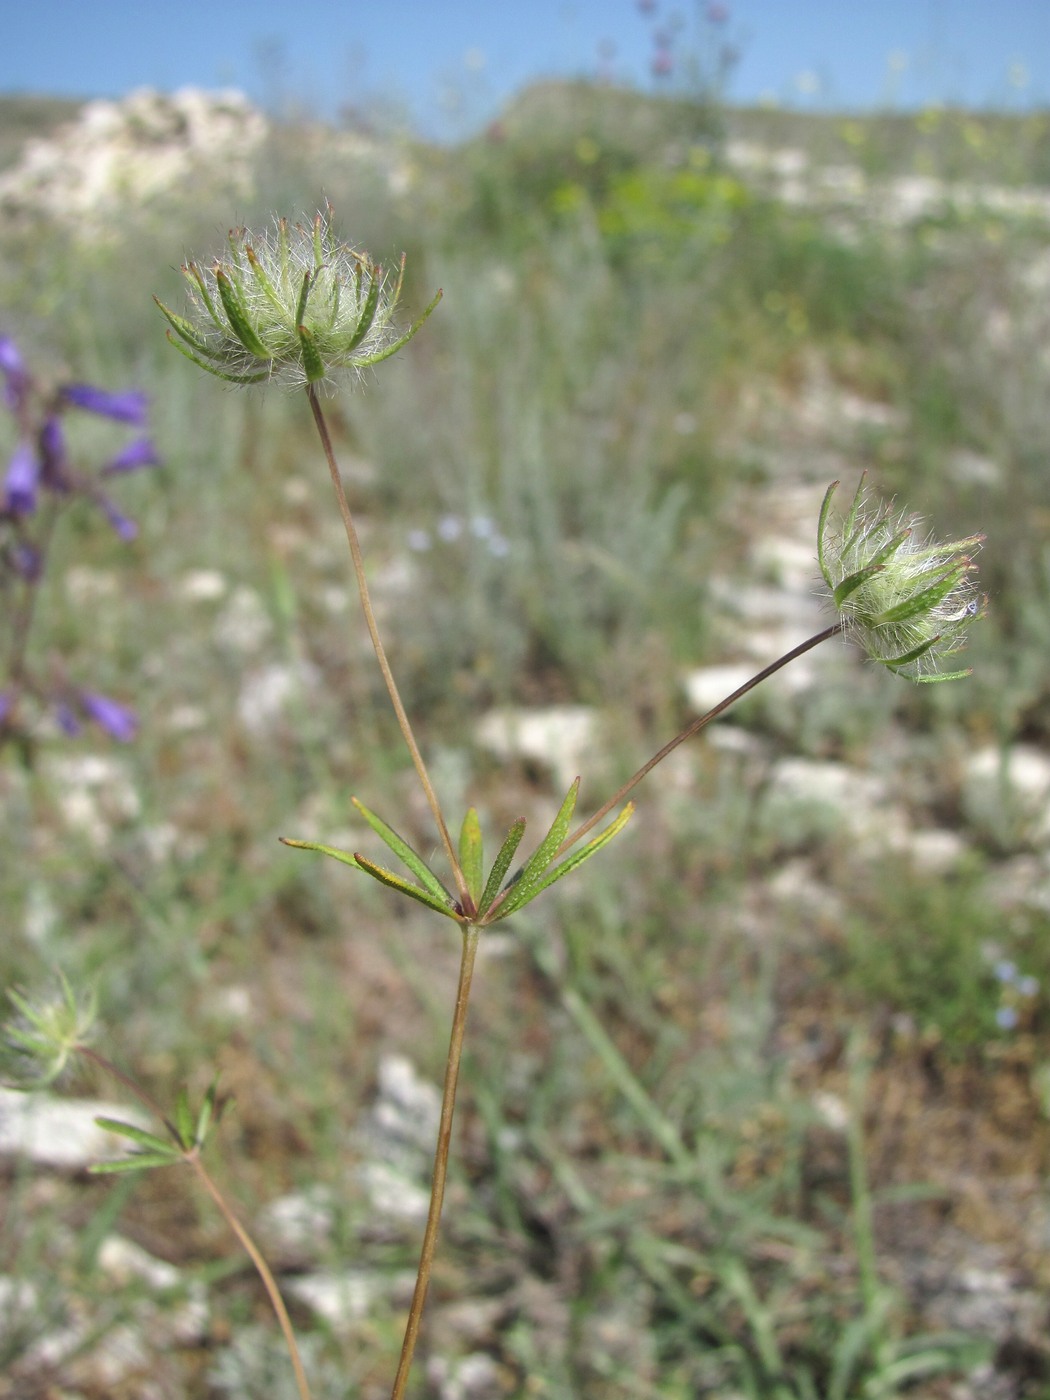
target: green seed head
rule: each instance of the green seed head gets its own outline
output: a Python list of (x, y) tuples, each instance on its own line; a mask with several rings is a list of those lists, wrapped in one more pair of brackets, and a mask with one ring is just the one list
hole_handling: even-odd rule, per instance
[(230, 231), (227, 255), (205, 268), (191, 261), (181, 269), (188, 284), (192, 311), (184, 318), (157, 301), (170, 326), (168, 337), (193, 363), (227, 381), (244, 385), (278, 377), (293, 385), (333, 386), (343, 371), (358, 378), (363, 370), (393, 355), (412, 336), (436, 305), (440, 291), (409, 331), (399, 335), (393, 319), (403, 286), (404, 256), (393, 279), (367, 255), (337, 241), (332, 233), (330, 209), (316, 215), (310, 225), (276, 219), (273, 228), (258, 236), (243, 228)]
[(869, 497), (862, 478), (850, 508), (840, 520), (832, 520), (831, 499), (839, 483), (833, 483), (825, 495), (818, 528), (818, 555), (821, 571), (848, 634), (879, 664), (920, 683), (962, 678), (969, 670), (941, 670), (942, 661), (963, 649), (970, 623), (982, 615), (984, 602), (976, 586), (972, 555), (981, 547), (982, 535), (940, 544), (923, 533), (923, 523), (918, 516), (895, 515), (890, 506)]

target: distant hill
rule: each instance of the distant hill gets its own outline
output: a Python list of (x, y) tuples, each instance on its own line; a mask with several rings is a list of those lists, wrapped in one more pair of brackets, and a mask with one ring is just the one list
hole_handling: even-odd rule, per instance
[(32, 138), (50, 135), (59, 125), (74, 118), (83, 104), (82, 100), (21, 94), (0, 94), (0, 170), (10, 167), (18, 158), (26, 141)]

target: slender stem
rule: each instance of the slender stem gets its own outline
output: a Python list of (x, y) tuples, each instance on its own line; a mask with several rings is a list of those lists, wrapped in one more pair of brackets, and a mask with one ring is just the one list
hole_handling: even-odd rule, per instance
[(38, 539), (35, 543), (36, 559), (33, 578), (25, 578), (22, 582), (22, 597), (13, 610), (10, 648), (6, 663), (6, 679), (8, 684), (16, 689), (20, 687), (25, 677), (28, 645), (42, 581), (46, 571), (47, 558), (58, 517), (58, 502), (52, 502), (42, 515)]
[(300, 1400), (311, 1400), (311, 1395), (294, 1332), (287, 1310), (273, 1274), (252, 1238), (236, 1216), (201, 1161), (198, 1148), (185, 1154), (184, 1160), (193, 1167), (201, 1183), (212, 1198), (228, 1225), (251, 1260), (262, 1282), (283, 1334), (292, 1364)]
[(85, 1059), (93, 1063), (105, 1073), (116, 1080), (159, 1120), (177, 1141), (178, 1131), (165, 1114), (160, 1104), (136, 1081), (106, 1057), (84, 1043), (76, 1045), (76, 1052)]
[(564, 840), (552, 859), (556, 859), (585, 835), (628, 795), (658, 764), (679, 746), (698, 732), (758, 685), (786, 665), (820, 644), (843, 631), (844, 623), (839, 621), (805, 641), (763, 669), (709, 711), (694, 721), (659, 750), (598, 809), (596, 813)]
[(434, 788), (430, 779), (392, 673), (379, 633), (364, 570), (363, 557), (356, 529), (343, 486), (324, 415), (314, 389), (310, 384), (306, 392), (326, 458), (348, 541), (366, 623), (377, 659), (398, 723), (440, 834), (441, 840), (451, 867), (461, 902), (469, 909), (469, 891)]
[(391, 1400), (402, 1400), (408, 1380), (430, 1279), (444, 1195), (457, 1087), (465, 1032), (468, 1005), (479, 936), (478, 927), (468, 924), (464, 929), (459, 979), (444, 1081), (438, 1138), (435, 1154), (430, 1203), (415, 1286)]

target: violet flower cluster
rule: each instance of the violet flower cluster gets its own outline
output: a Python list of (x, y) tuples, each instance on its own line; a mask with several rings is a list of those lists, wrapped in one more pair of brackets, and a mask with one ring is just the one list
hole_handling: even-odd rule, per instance
[(111, 391), (83, 383), (43, 384), (31, 374), (15, 341), (0, 334), (0, 397), (9, 415), (14, 441), (0, 488), (0, 598), (4, 599), (0, 648), (0, 745), (16, 739), (25, 751), (33, 735), (32, 712), (50, 714), (63, 732), (76, 735), (88, 721), (122, 742), (133, 738), (138, 724), (134, 713), (116, 700), (71, 680), (60, 664), (53, 664), (45, 678), (29, 664), (30, 634), (57, 521), (65, 508), (78, 501), (97, 509), (121, 539), (130, 543), (138, 528), (110, 496), (110, 483), (129, 473), (158, 464), (159, 458), (151, 438), (144, 431), (132, 437), (107, 460), (88, 469), (77, 462), (66, 431), (66, 414), (86, 412), (138, 431), (147, 427), (148, 399), (143, 390)]

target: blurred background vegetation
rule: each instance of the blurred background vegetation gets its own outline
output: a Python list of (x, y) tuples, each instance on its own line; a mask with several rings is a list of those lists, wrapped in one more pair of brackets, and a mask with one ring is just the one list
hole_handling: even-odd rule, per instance
[[(178, 262), (220, 248), (223, 228), (332, 204), (343, 236), (385, 260), (407, 251), (410, 308), (444, 288), (442, 305), (410, 348), (330, 409), (395, 669), (450, 812), (476, 802), (490, 840), (518, 814), (550, 815), (569, 754), (494, 756), (484, 722), (495, 709), (582, 706), (604, 737), (583, 771), (582, 812), (697, 711), (687, 679), (706, 666), (770, 661), (813, 611), (816, 504), (830, 479), (860, 476), (951, 535), (983, 531), (988, 617), (975, 631), (969, 682), (918, 691), (835, 653), (806, 685), (761, 697), (642, 788), (639, 814), (617, 846), (494, 939), (479, 972), (429, 1346), (433, 1359), (484, 1352), (492, 1396), (694, 1397), (1050, 1396), (1046, 1332), (1050, 1054), (1046, 752), (1050, 719), (1050, 357), (1050, 118), (943, 111), (855, 118), (739, 111), (576, 84), (529, 89), (484, 133), (451, 150), (384, 135), (363, 149), (318, 126), (273, 125), (235, 204), (219, 181), (128, 205), (99, 229), (19, 213), (0, 228), (0, 329), (53, 376), (149, 388), (164, 469), (128, 481), (122, 498), (142, 526), (131, 552), (87, 519), (70, 522), (34, 638), (142, 713), (133, 746), (48, 738), (32, 768), (3, 770), (0, 981), (31, 987), (55, 965), (100, 989), (106, 1048), (163, 1098), (218, 1071), (237, 1104), (222, 1129), (222, 1172), (249, 1219), (273, 1196), (321, 1183), (337, 1188), (346, 1217), (322, 1264), (394, 1272), (413, 1266), (417, 1237), (372, 1238), (352, 1141), (384, 1054), (408, 1054), (425, 1078), (440, 1079), (458, 947), (383, 891), (277, 845), (281, 833), (362, 847), (349, 796), (357, 795), (427, 853), (435, 842), (376, 676), (305, 400), (225, 390), (171, 352), (150, 295), (179, 304)], [(213, 1349), (267, 1318), (264, 1304), (208, 1209), (170, 1172), (121, 1191), (94, 1183), (49, 1190), (10, 1172), (3, 1267), (91, 1300), (92, 1242), (113, 1226), (210, 1283)], [(400, 1339), (394, 1306), (339, 1332), (303, 1313), (324, 1395), (380, 1396)], [(277, 1395), (253, 1354), (188, 1347), (107, 1394)], [(0, 103), (3, 159), (68, 112)], [(49, 1393), (18, 1367), (26, 1335), (0, 1336), (18, 1396)], [(56, 1219), (89, 1242), (53, 1270)], [(455, 1324), (453, 1302), (496, 1299), (481, 1322)], [(460, 1392), (423, 1365), (417, 1395)]]

